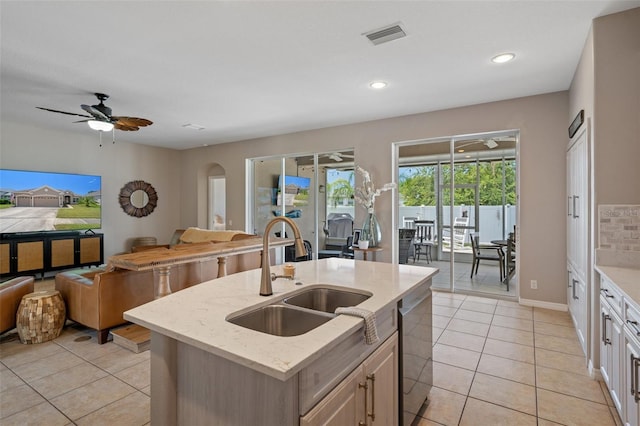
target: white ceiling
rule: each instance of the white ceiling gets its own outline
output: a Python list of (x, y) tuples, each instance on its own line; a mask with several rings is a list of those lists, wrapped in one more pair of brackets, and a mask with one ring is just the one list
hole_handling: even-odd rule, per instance
[[(37, 106), (83, 114), (79, 104), (95, 104), (94, 92), (108, 93), (113, 114), (149, 118), (154, 124), (137, 132), (116, 132), (116, 140), (181, 149), (436, 110), (568, 89), (593, 18), (640, 6), (640, 0), (559, 1), (258, 1), (254, 2), (170, 1), (0, 1), (1, 75), (1, 119), (90, 135), (93, 131), (70, 116), (38, 110)], [(400, 21), (409, 36), (375, 47), (361, 34)], [(517, 53), (516, 61), (503, 65), (490, 63), (491, 56), (506, 51)], [(370, 90), (367, 83), (378, 78), (389, 82), (383, 91)], [(204, 130), (184, 129), (186, 122), (203, 126)]]

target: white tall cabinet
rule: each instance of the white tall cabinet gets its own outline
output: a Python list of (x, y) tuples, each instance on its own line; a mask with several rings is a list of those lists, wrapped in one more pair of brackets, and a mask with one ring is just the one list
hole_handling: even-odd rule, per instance
[(567, 302), (583, 351), (587, 355), (589, 315), (589, 284), (590, 280), (589, 239), (590, 214), (589, 203), (590, 186), (589, 182), (589, 144), (587, 126), (572, 140), (567, 153), (567, 271)]

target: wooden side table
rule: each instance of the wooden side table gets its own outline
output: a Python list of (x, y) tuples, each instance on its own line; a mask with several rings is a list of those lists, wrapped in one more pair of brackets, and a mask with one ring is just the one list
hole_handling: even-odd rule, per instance
[(27, 294), (23, 296), (16, 315), (16, 326), (21, 342), (25, 344), (40, 343), (51, 340), (59, 336), (66, 318), (66, 310), (64, 302), (58, 290), (40, 291)]
[(383, 250), (383, 248), (379, 247), (370, 247), (366, 249), (359, 248), (358, 246), (352, 246), (351, 248), (355, 251), (364, 253), (363, 254), (363, 260), (366, 261), (368, 256), (368, 253), (374, 253), (379, 252)]

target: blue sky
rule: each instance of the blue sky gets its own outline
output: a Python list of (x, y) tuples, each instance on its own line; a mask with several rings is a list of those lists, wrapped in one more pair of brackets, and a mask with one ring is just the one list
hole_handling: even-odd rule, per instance
[(334, 169), (327, 169), (327, 183), (332, 183), (339, 179), (344, 179), (351, 182), (353, 185), (353, 177), (354, 171), (352, 170), (347, 171)]
[(0, 189), (5, 190), (16, 190), (34, 189), (46, 185), (59, 190), (70, 190), (79, 195), (85, 195), (91, 191), (99, 191), (101, 188), (101, 176), (42, 172), (22, 171), (0, 169)]

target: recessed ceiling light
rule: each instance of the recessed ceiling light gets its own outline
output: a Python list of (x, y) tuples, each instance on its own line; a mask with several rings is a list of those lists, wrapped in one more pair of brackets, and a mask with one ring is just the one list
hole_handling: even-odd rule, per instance
[(503, 53), (498, 55), (497, 55), (492, 58), (491, 61), (495, 63), (505, 63), (510, 61), (514, 59), (515, 58), (515, 54), (511, 53)]
[(387, 85), (387, 83), (383, 81), (375, 81), (371, 83), (370, 82), (370, 87), (374, 89), (381, 89), (386, 87)]
[(465, 152), (465, 150), (463, 149), (458, 149), (458, 152), (461, 153)]

